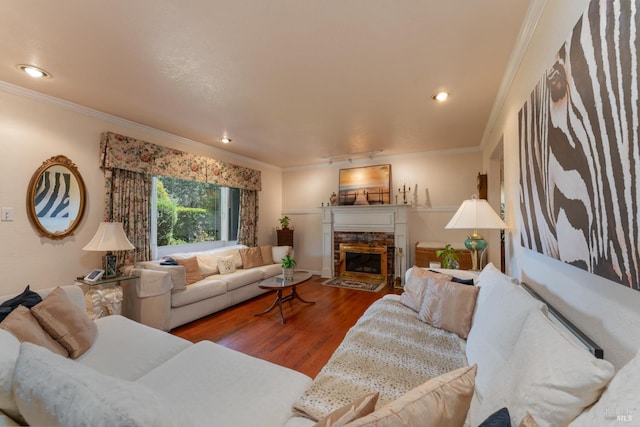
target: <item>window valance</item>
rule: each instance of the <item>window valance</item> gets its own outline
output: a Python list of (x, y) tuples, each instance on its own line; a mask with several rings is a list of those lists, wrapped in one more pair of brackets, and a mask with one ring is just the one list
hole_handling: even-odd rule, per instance
[(261, 190), (261, 171), (223, 162), (208, 157), (196, 155), (147, 142), (107, 131), (101, 135), (101, 164), (104, 169), (122, 169), (150, 175), (157, 175), (215, 184), (222, 186), (259, 191)]

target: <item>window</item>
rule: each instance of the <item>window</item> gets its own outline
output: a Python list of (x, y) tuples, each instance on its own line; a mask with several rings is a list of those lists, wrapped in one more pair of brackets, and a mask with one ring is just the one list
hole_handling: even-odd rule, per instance
[(152, 251), (155, 259), (157, 255), (157, 249), (162, 247), (189, 244), (202, 244), (206, 246), (206, 242), (227, 241), (237, 241), (239, 210), (240, 189), (223, 187), (215, 185), (166, 177), (157, 177), (153, 179), (152, 192), (152, 240)]

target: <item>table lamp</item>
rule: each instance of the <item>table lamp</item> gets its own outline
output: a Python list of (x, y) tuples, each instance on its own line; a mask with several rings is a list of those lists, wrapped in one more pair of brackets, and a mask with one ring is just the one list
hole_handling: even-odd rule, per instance
[(114, 251), (122, 251), (135, 249), (135, 247), (128, 239), (124, 232), (122, 222), (101, 222), (95, 235), (87, 245), (82, 249), (89, 251), (97, 251), (108, 252), (103, 258), (103, 267), (105, 271), (105, 278), (111, 278), (116, 276), (117, 272), (117, 256), (111, 253)]
[(471, 253), (473, 270), (479, 270), (478, 250), (484, 252), (487, 247), (487, 241), (476, 231), (479, 229), (506, 229), (507, 225), (504, 222), (492, 208), (487, 201), (483, 199), (479, 199), (474, 195), (471, 199), (465, 200), (444, 229), (474, 229), (473, 233), (465, 239), (465, 246)]

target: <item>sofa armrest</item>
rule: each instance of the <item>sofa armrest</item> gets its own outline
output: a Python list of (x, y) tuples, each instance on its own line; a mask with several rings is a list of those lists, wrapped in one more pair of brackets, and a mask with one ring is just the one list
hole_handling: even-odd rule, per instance
[(166, 265), (161, 265), (159, 261), (145, 261), (136, 263), (135, 268), (139, 269), (159, 271), (169, 274), (172, 285), (172, 291), (178, 291), (186, 288), (186, 271), (184, 267), (180, 265), (176, 266)]
[(130, 280), (121, 282), (123, 290), (122, 314), (131, 319), (148, 326), (163, 330), (169, 330), (172, 286), (171, 275), (167, 272), (143, 269), (133, 269), (130, 273), (139, 277), (134, 280)]

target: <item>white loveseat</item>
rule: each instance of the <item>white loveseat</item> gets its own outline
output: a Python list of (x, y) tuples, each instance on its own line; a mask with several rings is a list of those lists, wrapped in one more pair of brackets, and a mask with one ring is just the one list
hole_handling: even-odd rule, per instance
[[(19, 425), (6, 415), (20, 409), (23, 417), (33, 425), (102, 426), (243, 426), (282, 426), (292, 417), (291, 405), (312, 380), (305, 375), (206, 341), (195, 344), (162, 331), (142, 325), (122, 316), (114, 315), (95, 320), (99, 332), (90, 349), (75, 360), (65, 359), (41, 347), (26, 343), (21, 345), (9, 332), (0, 329), (0, 410), (0, 425)], [(74, 303), (84, 310), (85, 304), (82, 290), (76, 286), (64, 286), (64, 290)], [(50, 290), (38, 291), (44, 298)], [(9, 297), (0, 297), (1, 303)]]
[[(345, 425), (399, 426), (404, 425), (462, 425), (475, 427), (502, 408), (508, 408), (511, 425), (532, 426), (531, 418), (541, 426), (594, 426), (621, 425), (619, 421), (637, 421), (640, 404), (640, 353), (612, 379), (615, 370), (609, 362), (595, 358), (574, 335), (552, 318), (545, 304), (535, 298), (519, 284), (489, 265), (479, 275), (457, 270), (438, 270), (463, 279), (476, 277), (477, 295), (474, 307), (465, 306), (461, 294), (433, 291), (433, 282), (427, 282), (425, 270), (413, 268), (407, 271), (404, 295), (388, 295), (375, 302), (357, 322), (310, 386), (294, 405), (297, 412), (317, 420), (337, 409), (378, 392), (376, 411)], [(441, 388), (434, 394), (425, 393), (427, 385), (471, 365), (478, 365), (474, 381), (469, 385), (456, 384), (448, 390)], [(467, 315), (463, 311), (468, 311), (473, 319), (466, 340), (443, 327), (459, 330)], [(297, 416), (287, 425), (299, 427), (312, 427), (315, 421)], [(441, 327), (436, 327), (417, 318), (429, 311), (428, 319)]]
[[(187, 259), (196, 260), (199, 280), (189, 284), (186, 268), (182, 265), (161, 265), (162, 260), (140, 262), (127, 272), (140, 277), (137, 281), (123, 282), (124, 298), (122, 311), (125, 316), (152, 327), (166, 331), (252, 298), (268, 291), (258, 288), (258, 282), (281, 273), (281, 259), (292, 250), (289, 246), (263, 246), (264, 264), (248, 268), (240, 253), (249, 247), (242, 245), (235, 245), (204, 251), (172, 254), (169, 256), (179, 261)], [(220, 260), (224, 257), (233, 259), (233, 271), (221, 274), (219, 267)]]

